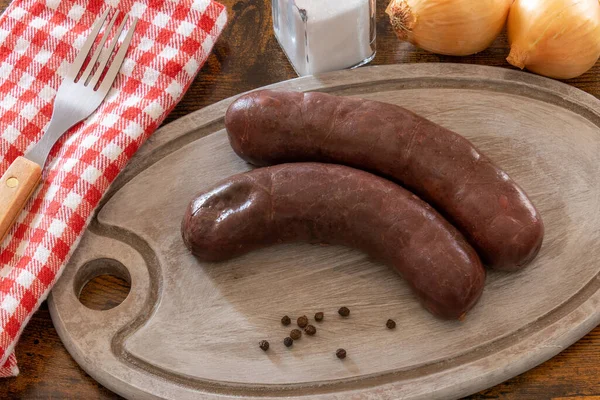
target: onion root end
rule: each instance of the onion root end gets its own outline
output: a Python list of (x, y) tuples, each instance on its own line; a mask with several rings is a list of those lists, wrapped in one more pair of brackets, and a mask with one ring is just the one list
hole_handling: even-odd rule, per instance
[(401, 40), (409, 40), (409, 35), (416, 23), (416, 18), (406, 0), (392, 0), (389, 4), (386, 10), (386, 14), (388, 14), (393, 29), (397, 36)]
[(521, 69), (524, 69), (526, 65), (527, 53), (523, 51), (516, 46), (513, 45), (510, 52), (508, 58), (507, 56), (507, 61), (512, 65)]

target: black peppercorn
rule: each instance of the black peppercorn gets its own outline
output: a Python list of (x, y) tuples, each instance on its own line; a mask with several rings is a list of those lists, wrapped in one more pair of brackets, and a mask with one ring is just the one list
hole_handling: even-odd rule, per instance
[(286, 315), (281, 318), (281, 322), (284, 326), (288, 326), (291, 322), (291, 320), (289, 316)]
[(324, 319), (324, 313), (322, 312), (317, 312), (314, 317), (315, 321), (320, 322)]
[(345, 350), (340, 348), (340, 349), (337, 350), (336, 353), (337, 358), (342, 359), (346, 358), (346, 352)]
[(349, 316), (350, 312), (350, 310), (346, 307), (341, 307), (338, 311), (339, 315), (345, 317)]
[(290, 347), (292, 346), (294, 341), (293, 340), (291, 337), (286, 337), (283, 342), (286, 347)]
[(269, 342), (265, 340), (263, 340), (259, 342), (259, 346), (263, 351), (267, 351), (269, 348)]
[(300, 328), (305, 328), (308, 323), (308, 319), (305, 315), (303, 316), (302, 316), (297, 319), (297, 323)]
[(301, 338), (301, 331), (298, 329), (294, 329), (290, 332), (290, 336), (293, 340), (297, 340)]
[(394, 320), (390, 319), (388, 319), (386, 323), (387, 328), (390, 329), (394, 329), (396, 326), (396, 322)]
[(311, 336), (315, 334), (316, 332), (316, 328), (312, 325), (307, 325), (304, 329), (304, 330), (306, 334)]

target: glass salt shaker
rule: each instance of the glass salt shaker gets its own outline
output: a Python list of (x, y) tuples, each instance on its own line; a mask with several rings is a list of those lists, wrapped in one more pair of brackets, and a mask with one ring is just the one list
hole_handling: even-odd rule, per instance
[(357, 67), (367, 64), (375, 57), (376, 49), (375, 0), (272, 0), (272, 10), (275, 35), (286, 55), (296, 71), (301, 76)]

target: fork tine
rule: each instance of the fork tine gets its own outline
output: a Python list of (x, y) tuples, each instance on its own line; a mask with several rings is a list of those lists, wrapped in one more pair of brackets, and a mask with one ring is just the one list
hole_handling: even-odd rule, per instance
[(91, 49), (96, 38), (108, 15), (110, 8), (107, 8), (100, 17), (95, 22), (91, 32), (86, 41), (77, 55), (75, 61), (71, 65), (67, 74), (68, 77), (74, 81), (83, 65), (86, 58)]
[(108, 25), (105, 30), (101, 40), (94, 52), (87, 66), (80, 79), (87, 83), (88, 78), (90, 75), (103, 49), (104, 49), (104, 45), (120, 12), (116, 10)]
[(138, 21), (137, 17), (133, 19), (133, 20), (125, 38), (113, 60), (98, 90), (102, 92), (107, 93), (112, 85), (123, 62), (127, 51), (131, 42), (136, 25)]
[(124, 28), (126, 22), (129, 16), (125, 16), (122, 21), (114, 35), (113, 39), (107, 50), (103, 55), (99, 61), (99, 65), (93, 77), (88, 84), (92, 87), (95, 87), (111, 56)]

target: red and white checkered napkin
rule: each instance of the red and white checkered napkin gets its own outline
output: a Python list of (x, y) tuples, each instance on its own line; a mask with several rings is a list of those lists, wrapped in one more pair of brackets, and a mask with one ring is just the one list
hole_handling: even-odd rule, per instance
[(70, 254), (74, 250), (103, 194), (130, 158), (181, 98), (209, 54), (227, 19), (226, 8), (210, 0), (14, 0), (0, 18), (0, 177), (14, 159), (39, 140), (51, 116), (54, 96), (68, 67), (87, 37), (95, 20), (108, 5), (139, 18), (135, 34), (120, 73), (106, 100), (95, 113), (64, 136), (53, 149), (43, 175), (43, 185), (36, 191), (7, 238), (0, 246), (0, 376), (13, 376), (19, 373), (13, 351), (21, 331), (60, 275)]

